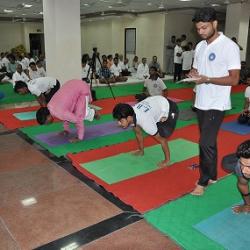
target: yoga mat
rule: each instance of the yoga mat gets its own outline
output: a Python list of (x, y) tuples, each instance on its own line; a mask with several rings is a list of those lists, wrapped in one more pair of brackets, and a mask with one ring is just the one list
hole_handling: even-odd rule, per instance
[(240, 124), (236, 121), (231, 121), (233, 122), (224, 122), (221, 127), (221, 129), (232, 132), (237, 134), (244, 135), (250, 134), (250, 126), (246, 124)]
[[(63, 130), (62, 123), (56, 123), (47, 125), (40, 126), (36, 126), (24, 128), (20, 129), (24, 133), (30, 138), (43, 147), (53, 154), (58, 157), (66, 155), (68, 153), (75, 153), (92, 149), (96, 149), (102, 147), (119, 143), (134, 139), (135, 139), (134, 132), (129, 130), (125, 130), (119, 133), (108, 135), (103, 136), (86, 141), (84, 140), (76, 143), (72, 143), (60, 145), (55, 147), (51, 147), (37, 139), (36, 136), (43, 133), (56, 132), (58, 133)], [(108, 121), (113, 121), (112, 115), (103, 115), (101, 120), (97, 121), (89, 122), (85, 122), (85, 126), (104, 123)]]
[(23, 121), (36, 119), (36, 111), (28, 111), (30, 112), (26, 112), (14, 113), (13, 115), (19, 120)]
[[(196, 197), (191, 195), (187, 195), (175, 201), (169, 203), (161, 207), (151, 211), (145, 214), (145, 219), (151, 224), (165, 234), (169, 236), (173, 239), (186, 250), (206, 250), (210, 249), (215, 250), (220, 250), (224, 249), (221, 245), (207, 237), (193, 228), (194, 225), (204, 220), (226, 208), (232, 206), (232, 204), (238, 203), (241, 198), (236, 186), (236, 180), (235, 176), (229, 176), (208, 187), (204, 195), (200, 197)], [(181, 179), (176, 182), (177, 187), (181, 183)]]
[(250, 218), (249, 214), (239, 214), (237, 215), (232, 212), (232, 206), (200, 222), (193, 227), (202, 233), (209, 238), (218, 243), (222, 245), (225, 249), (232, 250), (248, 250), (250, 245), (250, 232), (249, 230)]
[[(95, 161), (89, 163), (81, 164), (82, 167), (86, 169), (91, 173), (97, 176), (109, 184), (111, 184), (130, 178), (150, 172), (158, 169), (157, 164), (160, 161), (164, 159), (164, 155), (160, 145), (153, 145), (155, 146), (148, 147), (144, 149), (144, 156), (140, 157), (133, 156), (131, 153), (132, 152), (120, 154), (116, 156), (110, 157)], [(187, 159), (198, 155), (198, 144), (185, 140), (181, 139), (177, 139), (169, 142), (169, 145), (171, 157), (171, 165), (177, 162), (182, 161)]]
[[(118, 126), (117, 122), (108, 122), (106, 123), (90, 126), (85, 127), (85, 132), (84, 141), (90, 140), (95, 138), (107, 135), (114, 134), (124, 131), (124, 129)], [(41, 141), (41, 142), (46, 144), (51, 147), (58, 146), (64, 144), (70, 143), (69, 138), (75, 137), (77, 136), (76, 129), (72, 129), (71, 128), (70, 133), (68, 136), (64, 136), (60, 135), (59, 134), (58, 132), (54, 132), (36, 135), (36, 139)], [(130, 129), (132, 128), (127, 128)]]
[(20, 95), (14, 92), (13, 87), (11, 83), (7, 84), (1, 84), (0, 87), (0, 91), (4, 93), (5, 97), (5, 98), (1, 100), (1, 104), (6, 104), (15, 103), (26, 102), (35, 101), (36, 99), (33, 95), (29, 94), (24, 95)]
[(195, 112), (190, 109), (184, 109), (186, 110), (181, 110), (179, 113), (179, 117), (178, 119), (185, 121), (187, 121), (197, 118), (197, 116), (196, 112)]
[(13, 129), (25, 127), (30, 126), (37, 125), (37, 124), (36, 120), (20, 120), (13, 115), (16, 114), (26, 112), (33, 112), (39, 108), (35, 106), (32, 107), (20, 108), (10, 109), (6, 109), (0, 110), (0, 123), (1, 123), (8, 129)]

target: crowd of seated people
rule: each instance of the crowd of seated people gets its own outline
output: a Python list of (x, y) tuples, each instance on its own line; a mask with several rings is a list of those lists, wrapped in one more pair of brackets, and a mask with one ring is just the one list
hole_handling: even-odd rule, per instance
[(42, 54), (38, 59), (38, 57), (34, 58), (31, 57), (30, 53), (19, 54), (4, 52), (3, 51), (0, 55), (0, 82), (5, 80), (8, 81), (12, 81), (14, 86), (16, 81), (22, 81), (26, 82), (30, 80), (46, 76), (45, 65), (45, 60)]
[(98, 81), (102, 84), (121, 82), (126, 82), (128, 79), (128, 77), (133, 75), (133, 77), (140, 80), (144, 80), (149, 78), (149, 68), (154, 66), (157, 70), (157, 73), (162, 79), (166, 74), (163, 72), (159, 63), (157, 60), (157, 56), (153, 56), (151, 62), (147, 65), (147, 58), (143, 57), (140, 62), (139, 57), (135, 55), (131, 63), (130, 63), (128, 58), (123, 58), (123, 55), (117, 53), (113, 56), (112, 54), (106, 55), (104, 54), (100, 56), (100, 55), (96, 48), (94, 48), (95, 50), (92, 57), (87, 54), (82, 54), (82, 71), (81, 76), (82, 80), (87, 82)]

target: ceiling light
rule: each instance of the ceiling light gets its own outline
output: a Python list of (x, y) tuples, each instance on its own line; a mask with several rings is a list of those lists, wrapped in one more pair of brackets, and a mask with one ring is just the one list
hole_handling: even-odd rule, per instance
[(193, 1), (191, 0), (180, 0), (178, 1), (184, 2)]
[(28, 14), (23, 13), (22, 15), (24, 16)]
[(147, 3), (148, 6), (152, 6), (152, 3), (150, 2)]
[(31, 6), (33, 5), (29, 4), (22, 3), (22, 5), (24, 8), (28, 8), (33, 7)]
[(43, 15), (43, 12), (39, 12), (40, 15)]
[(165, 8), (162, 2), (158, 7), (160, 9), (164, 9)]
[(84, 3), (84, 6), (88, 7), (90, 5), (88, 3)]
[(107, 7), (110, 9), (113, 7), (111, 5)]
[(210, 5), (213, 7), (217, 7), (221, 5), (219, 4), (217, 4), (215, 3)]
[(2, 10), (6, 13), (12, 13), (14, 11), (9, 9), (7, 9)]
[[(25, 206), (30, 206), (37, 203), (37, 200), (33, 197), (29, 197), (31, 198), (27, 198), (23, 200), (21, 200), (22, 205)], [(25, 21), (25, 19), (22, 20)]]

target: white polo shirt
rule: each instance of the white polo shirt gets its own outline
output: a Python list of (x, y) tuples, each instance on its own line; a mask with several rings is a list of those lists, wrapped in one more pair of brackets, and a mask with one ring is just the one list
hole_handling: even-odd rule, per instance
[[(245, 98), (247, 98), (250, 103), (250, 86), (248, 86), (245, 90)], [(250, 111), (250, 106), (249, 104), (248, 110)]]
[[(229, 75), (229, 70), (235, 70), (241, 68), (239, 47), (235, 44), (232, 40), (220, 33), (220, 36), (213, 41), (213, 42), (209, 44), (204, 40), (199, 43), (196, 47), (193, 68), (197, 69), (200, 75), (204, 75), (208, 77), (223, 77)], [(230, 98), (231, 86), (226, 86), (211, 84), (207, 84), (203, 83), (196, 86), (196, 92), (195, 107), (201, 110), (209, 110), (213, 109), (222, 111), (231, 109), (231, 102)]]
[(184, 51), (182, 54), (182, 60), (183, 58), (182, 65), (182, 70), (190, 70), (192, 67), (193, 58), (193, 54), (192, 51)]
[(147, 64), (143, 65), (145, 64), (141, 63), (138, 65), (137, 72), (137, 78), (140, 79), (145, 79), (145, 77), (149, 77), (149, 68)]
[(41, 77), (30, 81), (27, 84), (28, 88), (31, 93), (37, 96), (39, 96), (43, 93), (49, 92), (56, 84), (56, 79), (51, 77)]
[(119, 76), (122, 71), (122, 70), (119, 64), (117, 65), (116, 65), (113, 63), (110, 69), (111, 73), (115, 76)]
[(149, 78), (147, 79), (145, 79), (144, 83), (144, 87), (146, 87), (150, 96), (162, 95), (162, 91), (166, 89), (166, 85), (164, 83), (161, 78), (158, 77), (156, 80), (153, 80)]
[(156, 135), (158, 131), (158, 129), (156, 123), (159, 122), (162, 117), (168, 117), (169, 111), (169, 103), (167, 99), (165, 97), (161, 96), (153, 96), (147, 98), (133, 106), (134, 111), (136, 116), (136, 125), (139, 125), (144, 131), (150, 135)]
[(90, 78), (92, 71), (90, 68), (91, 67), (87, 64), (84, 66), (86, 67), (82, 67), (81, 76), (81, 78), (88, 78), (86, 77)]
[(16, 71), (13, 75), (12, 77), (13, 87), (14, 87), (17, 81), (21, 81), (26, 83), (30, 80), (28, 76), (22, 71), (20, 75), (20, 73)]

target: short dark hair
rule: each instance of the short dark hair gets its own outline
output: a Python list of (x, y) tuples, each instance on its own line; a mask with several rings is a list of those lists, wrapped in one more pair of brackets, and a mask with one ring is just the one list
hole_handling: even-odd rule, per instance
[(48, 115), (50, 115), (50, 113), (47, 107), (41, 107), (38, 111), (37, 109), (36, 116), (37, 122), (41, 125), (45, 124), (47, 119)]
[(118, 120), (118, 121), (122, 119), (123, 118), (127, 118), (129, 116), (133, 116), (135, 113), (133, 109), (129, 104), (124, 103), (120, 103), (116, 105), (113, 110), (112, 115), (113, 113), (113, 118)]
[(237, 149), (236, 154), (238, 158), (242, 157), (248, 159), (250, 158), (250, 140), (247, 140), (245, 141), (239, 145)]
[(34, 62), (30, 62), (29, 65), (29, 67), (33, 65), (34, 66), (36, 66), (36, 63)]
[(154, 69), (152, 70), (157, 71), (157, 68), (154, 66), (150, 66), (150, 69)]
[(19, 91), (18, 90), (25, 87), (28, 88), (28, 87), (26, 83), (22, 81), (16, 81), (15, 84), (14, 88), (14, 92), (19, 93)]
[(196, 23), (201, 22), (211, 22), (217, 20), (217, 17), (215, 9), (210, 7), (204, 7), (206, 8), (202, 8), (196, 11), (193, 17), (192, 21)]

